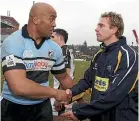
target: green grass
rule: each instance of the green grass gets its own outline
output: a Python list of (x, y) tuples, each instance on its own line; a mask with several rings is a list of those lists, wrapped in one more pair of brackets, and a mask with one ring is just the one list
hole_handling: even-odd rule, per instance
[[(81, 79), (84, 77), (84, 73), (86, 69), (90, 66), (90, 61), (75, 61), (75, 75), (74, 80), (76, 83)], [(90, 94), (86, 93), (85, 94), (83, 98), (85, 102), (89, 102), (90, 100)], [(86, 119), (86, 121), (87, 121), (87, 120)]]
[(75, 78), (74, 79), (77, 83), (79, 80), (79, 79), (83, 78), (85, 70), (89, 67), (90, 63), (91, 62), (85, 61), (75, 61)]

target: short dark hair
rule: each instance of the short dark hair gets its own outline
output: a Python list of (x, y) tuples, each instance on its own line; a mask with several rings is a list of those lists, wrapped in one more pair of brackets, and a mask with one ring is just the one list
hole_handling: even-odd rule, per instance
[(67, 43), (68, 38), (68, 34), (66, 30), (58, 28), (56, 30), (55, 28), (53, 32), (57, 32), (55, 33), (63, 37), (64, 38), (64, 42)]

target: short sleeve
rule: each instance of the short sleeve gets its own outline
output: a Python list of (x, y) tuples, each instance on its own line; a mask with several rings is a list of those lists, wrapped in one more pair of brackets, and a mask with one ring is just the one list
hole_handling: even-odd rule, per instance
[(53, 67), (51, 71), (52, 74), (61, 74), (65, 72), (66, 72), (65, 65), (63, 57), (62, 49), (59, 47), (58, 47), (55, 53), (57, 54), (56, 57), (56, 62)]
[(2, 45), (1, 55), (2, 57), (2, 66), (3, 72), (5, 72), (9, 70), (16, 69), (25, 69), (25, 68), (22, 58), (22, 54), (24, 50), (24, 46), (23, 42), (20, 38), (19, 36), (18, 38), (19, 34), (17, 37), (16, 33), (15, 33), (11, 35), (5, 39)]

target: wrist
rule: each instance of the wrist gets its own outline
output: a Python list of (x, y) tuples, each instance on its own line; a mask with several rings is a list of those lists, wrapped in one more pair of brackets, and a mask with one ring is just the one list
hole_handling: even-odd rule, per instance
[(72, 93), (71, 89), (67, 89), (66, 92), (67, 95), (69, 95), (69, 98), (68, 103), (71, 103), (72, 101)]
[(52, 98), (53, 98), (57, 99), (58, 95), (58, 90), (56, 89), (54, 89), (52, 94)]

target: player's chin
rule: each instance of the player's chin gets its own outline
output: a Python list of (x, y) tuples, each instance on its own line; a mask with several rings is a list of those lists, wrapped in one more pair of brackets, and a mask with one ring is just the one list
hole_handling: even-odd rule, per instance
[(52, 34), (50, 33), (45, 33), (45, 37), (51, 37)]
[(102, 42), (102, 40), (98, 38), (97, 39), (98, 42)]
[(48, 36), (51, 37), (53, 32), (54, 31), (49, 31)]

